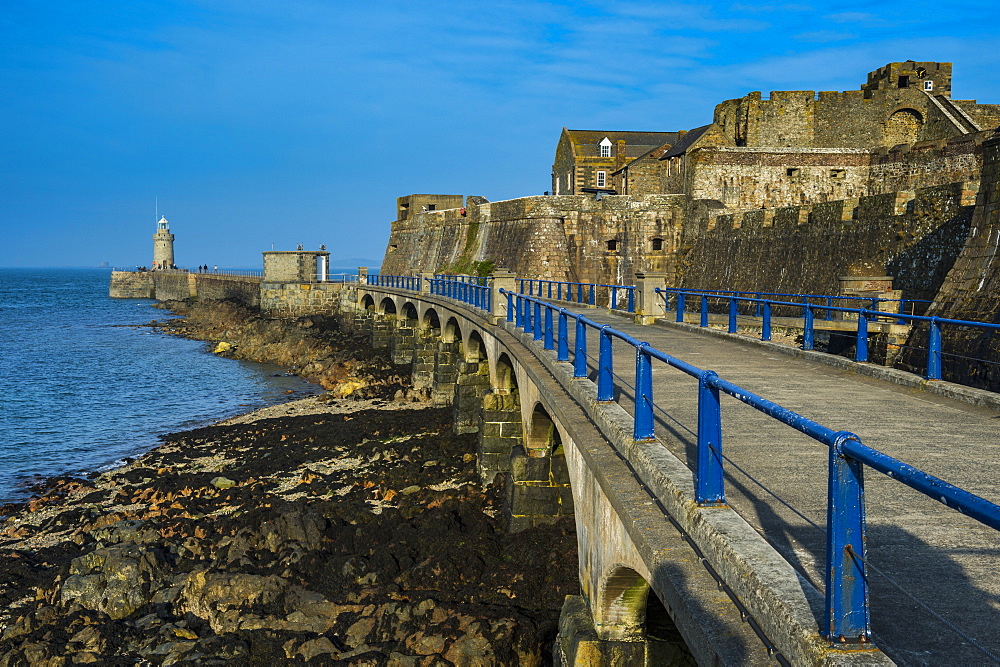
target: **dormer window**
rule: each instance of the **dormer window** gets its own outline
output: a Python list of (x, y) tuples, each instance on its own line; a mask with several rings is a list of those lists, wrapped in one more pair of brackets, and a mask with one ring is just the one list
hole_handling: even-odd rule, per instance
[(604, 158), (611, 157), (612, 143), (607, 136), (599, 143), (600, 157)]

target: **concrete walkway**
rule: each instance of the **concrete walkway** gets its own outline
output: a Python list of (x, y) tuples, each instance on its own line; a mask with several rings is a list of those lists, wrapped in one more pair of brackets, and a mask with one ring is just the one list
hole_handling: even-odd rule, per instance
[[(881, 381), (848, 371), (673, 325), (638, 326), (614, 314), (592, 309), (573, 309), (591, 319), (609, 325), (700, 368), (714, 370), (725, 379), (833, 429), (857, 433), (865, 444), (996, 503), (1000, 503), (1000, 412)], [(1000, 655), (1000, 534), (874, 471), (866, 470), (869, 562), (996, 655)], [(723, 451), (735, 464), (806, 517), (799, 517), (727, 462), (727, 497), (731, 506), (822, 592), (823, 587), (828, 448), (725, 395), (723, 399)], [(930, 665), (994, 664), (991, 660), (876, 573), (870, 571), (873, 628), (877, 645), (899, 664)], [(694, 468), (694, 433), (696, 429), (696, 380), (654, 361), (654, 395), (658, 435), (675, 455)], [(634, 352), (623, 343), (615, 343), (615, 369), (623, 408), (633, 411)], [(593, 358), (597, 356), (597, 335), (591, 331), (587, 346)]]

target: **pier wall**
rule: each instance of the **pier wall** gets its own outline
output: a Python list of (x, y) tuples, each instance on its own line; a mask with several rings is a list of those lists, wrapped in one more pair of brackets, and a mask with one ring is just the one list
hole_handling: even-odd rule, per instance
[(183, 300), (189, 298), (214, 299), (218, 300), (233, 299), (247, 306), (255, 307), (260, 305), (260, 278), (249, 276), (229, 276), (214, 274), (201, 274), (182, 271), (112, 271), (108, 296), (112, 298), (142, 298), (160, 300)]

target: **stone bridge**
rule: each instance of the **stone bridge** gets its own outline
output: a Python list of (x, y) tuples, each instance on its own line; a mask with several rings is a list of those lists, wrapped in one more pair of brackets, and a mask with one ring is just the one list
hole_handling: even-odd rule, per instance
[[(581, 596), (566, 598), (556, 652), (561, 664), (684, 664), (676, 646), (682, 638), (699, 664), (972, 664), (997, 654), (1000, 551), (996, 533), (945, 508), (892, 504), (900, 486), (869, 485), (869, 496), (884, 503), (869, 511), (869, 533), (885, 536), (891, 545), (873, 548), (869, 557), (896, 574), (909, 565), (919, 593), (934, 600), (950, 592), (963, 598), (948, 608), (967, 606), (956, 618), (967, 636), (951, 637), (905, 598), (902, 604), (883, 586), (873, 584), (875, 647), (867, 636), (847, 650), (821, 635), (826, 610), (822, 592), (824, 536), (811, 533), (809, 513), (825, 523), (826, 452), (778, 432), (758, 415), (730, 410), (723, 433), (729, 455), (757, 463), (757, 480), (768, 486), (783, 484), (801, 519), (788, 514), (772, 499), (750, 492), (748, 482), (727, 481), (728, 504), (708, 508), (695, 503), (691, 431), (684, 424), (698, 424), (698, 411), (662, 370), (655, 373), (657, 400), (677, 407), (657, 416), (656, 438), (635, 440), (628, 401), (600, 402), (596, 385), (544, 348), (552, 346), (508, 323), (501, 288), (514, 290), (513, 277), (493, 279), (491, 309), (478, 309), (426, 291), (367, 285), (346, 291), (342, 306), (355, 309), (354, 326), (370, 331), (375, 347), (388, 347), (395, 363), (412, 365), (414, 386), (428, 388), (435, 403), (454, 405), (456, 430), (478, 433), (478, 466), (484, 483), (502, 474), (506, 482), (508, 519), (513, 530), (573, 515), (578, 537)], [(616, 314), (591, 309), (587, 314), (679, 355), (731, 377), (745, 371), (753, 391), (773, 390), (781, 403), (845, 429), (838, 411), (862, 401), (860, 420), (872, 428), (862, 436), (919, 468), (941, 458), (940, 440), (914, 438), (900, 450), (893, 439), (904, 425), (889, 412), (923, 411), (936, 435), (964, 444), (973, 463), (943, 468), (948, 480), (997, 501), (994, 485), (997, 411), (901, 387), (899, 377), (887, 383), (778, 349), (773, 343), (734, 343), (687, 330), (684, 324), (641, 327)], [(620, 397), (635, 391), (635, 368), (617, 369)], [(966, 539), (965, 560), (947, 549)], [(997, 405), (995, 394), (982, 403)]]

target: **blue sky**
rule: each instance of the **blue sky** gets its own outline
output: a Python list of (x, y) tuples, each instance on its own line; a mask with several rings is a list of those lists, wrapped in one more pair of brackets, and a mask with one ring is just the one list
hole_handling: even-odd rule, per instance
[(150, 264), (155, 197), (171, 223), (179, 265), (260, 266), (260, 251), (326, 244), (336, 258), (382, 257), (397, 196), (413, 193), (477, 194), (495, 200), (545, 192), (556, 142), (562, 128), (669, 131), (710, 123), (715, 103), (756, 90), (857, 90), (868, 72), (889, 62), (909, 59), (954, 62), (954, 97), (1000, 104), (999, 5), (986, 1), (767, 3), (580, 2), (368, 1), (252, 0), (88, 2), (20, 0), (4, 3), (0, 31), (0, 266), (62, 266)]

